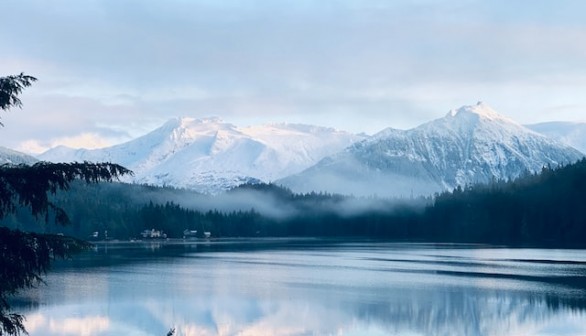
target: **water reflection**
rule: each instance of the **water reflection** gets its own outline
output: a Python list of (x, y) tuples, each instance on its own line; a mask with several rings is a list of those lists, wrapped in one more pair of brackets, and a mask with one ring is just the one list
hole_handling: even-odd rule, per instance
[(226, 245), (202, 248), (193, 245), (165, 247), (154, 249), (109, 249), (107, 254), (99, 251), (78, 259), (75, 266), (64, 264), (47, 278), (48, 286), (22, 296), (18, 302), (36, 302), (35, 306), (22, 305), (21, 309), (28, 309), (26, 326), (31, 335), (163, 335), (174, 325), (178, 335), (503, 335), (585, 335), (586, 328), (586, 252), (578, 250), (558, 251), (372, 243), (350, 244), (323, 244), (314, 242), (293, 248), (277, 244), (262, 248), (255, 244), (247, 247)]
[(34, 333), (43, 331), (49, 334), (60, 335), (75, 335), (86, 336), (102, 334), (110, 329), (110, 322), (109, 318), (102, 316), (88, 316), (79, 318), (73, 317), (61, 317), (61, 318), (53, 316), (49, 317), (39, 313), (35, 313), (27, 316), (26, 326), (29, 331)]

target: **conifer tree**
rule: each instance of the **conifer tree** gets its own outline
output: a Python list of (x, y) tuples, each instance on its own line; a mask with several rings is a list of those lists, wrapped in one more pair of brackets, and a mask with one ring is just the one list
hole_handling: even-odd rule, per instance
[[(51, 202), (48, 195), (54, 194), (59, 190), (68, 190), (73, 180), (80, 180), (90, 183), (115, 180), (120, 176), (133, 173), (120, 165), (109, 163), (54, 163), (40, 162), (31, 166), (25, 165), (0, 165), (0, 220), (20, 207), (28, 208), (34, 216), (44, 216), (47, 221), (51, 214), (58, 224), (67, 224), (69, 220), (65, 211)], [(72, 238), (58, 235), (31, 233), (8, 229), (0, 224), (0, 335), (18, 335), (25, 332), (23, 315), (11, 312), (8, 297), (23, 289), (30, 288), (42, 282), (42, 276), (48, 269), (53, 259), (69, 257), (72, 253), (88, 247), (88, 243)], [(14, 76), (0, 77), (0, 109), (6, 111), (13, 107), (21, 107), (22, 103), (18, 96), (24, 88), (29, 87), (37, 78), (22, 73)]]

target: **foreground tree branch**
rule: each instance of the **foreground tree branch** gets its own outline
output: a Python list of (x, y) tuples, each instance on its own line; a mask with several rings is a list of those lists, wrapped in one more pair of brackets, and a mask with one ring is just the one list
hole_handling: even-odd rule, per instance
[[(23, 72), (18, 75), (13, 75), (4, 77), (0, 77), (0, 109), (6, 111), (13, 107), (22, 108), (22, 103), (18, 96), (24, 88), (31, 86), (33, 82), (37, 81), (37, 78), (29, 75), (25, 75)], [(0, 126), (4, 126), (3, 125), (0, 121)]]
[[(81, 180), (87, 183), (96, 183), (102, 181), (112, 181), (124, 175), (133, 173), (120, 165), (109, 163), (54, 163), (40, 162), (31, 166), (25, 165), (0, 165), (0, 219), (20, 207), (28, 207), (33, 215), (38, 216), (44, 215), (46, 221), (51, 210), (55, 215), (55, 221), (60, 224), (70, 223), (66, 212), (49, 201), (49, 195), (54, 194), (59, 190), (68, 190), (73, 180)], [(56, 235), (28, 233), (0, 227), (0, 335), (18, 335), (26, 332), (23, 323), (24, 319), (22, 315), (11, 313), (7, 298), (19, 290), (33, 287), (42, 282), (42, 276), (48, 269), (52, 260), (56, 258), (68, 258), (73, 253), (89, 247), (88, 243), (73, 238)]]
[(0, 335), (17, 335), (26, 331), (23, 324), (24, 316), (10, 312), (10, 307), (7, 298), (20, 290), (33, 287), (43, 282), (41, 277), (48, 269), (52, 260), (56, 258), (69, 258), (71, 254), (88, 248), (91, 244), (69, 237), (45, 234), (27, 233), (0, 227)]
[[(133, 174), (130, 170), (114, 163), (56, 163), (40, 162), (33, 165), (0, 165), (0, 219), (22, 207), (29, 208), (32, 214), (37, 217), (43, 215), (48, 222), (50, 211), (54, 214), (55, 222), (64, 225), (69, 223), (69, 218), (63, 209), (50, 202), (49, 195), (55, 194), (59, 190), (68, 190), (73, 180), (81, 180), (87, 183), (108, 182), (116, 180), (122, 175)], [(41, 276), (47, 271), (52, 260), (56, 258), (67, 258), (74, 252), (87, 248), (89, 244), (73, 238), (56, 235), (29, 233), (13, 230), (0, 226), (0, 335), (18, 335), (26, 332), (23, 323), (24, 319), (22, 315), (11, 313), (7, 298), (22, 289), (30, 288), (42, 282)], [(18, 96), (24, 88), (31, 86), (37, 79), (21, 72), (19, 75), (0, 77), (0, 110), (7, 111), (13, 107), (22, 107), (22, 103)]]
[(68, 190), (72, 181), (77, 179), (90, 183), (96, 183), (101, 181), (110, 182), (123, 175), (132, 174), (131, 171), (119, 165), (110, 163), (91, 163), (87, 162), (81, 163), (56, 163), (40, 162), (30, 166), (24, 164), (18, 165), (0, 165), (0, 219), (15, 211), (17, 207), (28, 207), (34, 216), (48, 216), (50, 210), (54, 211), (56, 223), (65, 224), (69, 223), (69, 219), (64, 211), (49, 201), (49, 194), (54, 194), (59, 190)]

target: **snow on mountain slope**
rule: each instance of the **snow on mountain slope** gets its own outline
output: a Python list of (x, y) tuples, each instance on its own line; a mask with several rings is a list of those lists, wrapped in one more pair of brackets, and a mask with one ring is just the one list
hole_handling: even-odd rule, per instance
[(364, 137), (328, 128), (293, 124), (281, 124), (254, 126), (241, 128), (214, 118), (203, 119), (177, 118), (169, 121), (161, 127), (141, 137), (125, 143), (107, 148), (90, 150), (81, 149), (77, 150), (60, 147), (50, 150), (40, 156), (41, 159), (55, 162), (66, 161), (108, 161), (118, 163), (134, 171), (133, 182), (190, 188), (203, 192), (214, 193), (234, 187), (243, 183), (262, 181), (269, 182), (301, 171), (317, 162), (322, 158), (339, 151)]
[(9, 149), (4, 147), (0, 147), (0, 164), (26, 164), (31, 165), (38, 161), (37, 159), (33, 157), (23, 153)]
[(583, 153), (586, 153), (586, 122), (547, 122), (543, 123), (526, 125), (529, 129), (547, 136), (577, 149)]
[(384, 130), (369, 139), (356, 143), (342, 152), (324, 159), (314, 166), (299, 174), (277, 181), (297, 192), (326, 191), (344, 194), (398, 196), (424, 195), (476, 182), (487, 182), (493, 179), (507, 179), (516, 177), (525, 171), (537, 171), (547, 164), (554, 166), (563, 163), (572, 163), (583, 156), (578, 151), (530, 130), (499, 114), (485, 104), (479, 103), (451, 111), (444, 117), (406, 131), (391, 129)]

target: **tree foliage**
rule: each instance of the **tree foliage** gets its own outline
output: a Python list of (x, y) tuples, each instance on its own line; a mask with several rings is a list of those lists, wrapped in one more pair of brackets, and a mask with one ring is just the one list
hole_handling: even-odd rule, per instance
[(88, 183), (95, 183), (101, 181), (111, 181), (119, 176), (132, 173), (131, 171), (119, 165), (110, 163), (54, 163), (40, 162), (31, 166), (23, 164), (17, 165), (0, 165), (0, 218), (4, 217), (9, 213), (14, 212), (17, 206), (29, 207), (34, 216), (43, 215), (47, 216), (50, 210), (55, 211), (55, 221), (61, 224), (67, 224), (69, 219), (66, 213), (59, 207), (49, 201), (48, 194), (54, 194), (59, 190), (69, 190), (71, 181), (78, 179), (83, 180)]
[[(108, 163), (52, 163), (42, 162), (31, 165), (0, 165), (0, 218), (4, 218), (18, 208), (27, 207), (34, 216), (44, 215), (47, 222), (50, 209), (55, 213), (55, 222), (65, 224), (70, 221), (64, 210), (50, 202), (47, 194), (54, 194), (59, 190), (68, 190), (73, 180), (82, 180), (88, 183), (95, 183), (101, 181), (111, 181), (122, 175), (132, 173), (127, 169), (119, 165)], [(45, 273), (53, 259), (69, 257), (71, 253), (87, 247), (86, 243), (70, 237), (55, 235), (31, 233), (0, 227), (0, 335), (16, 335), (25, 332), (22, 315), (11, 313), (7, 297), (14, 294), (19, 290), (32, 287), (41, 281), (41, 276)]]
[[(29, 75), (25, 75), (23, 72), (18, 75), (13, 75), (4, 77), (0, 77), (0, 109), (6, 111), (13, 107), (22, 107), (22, 103), (18, 96), (24, 88), (31, 86), (34, 81), (38, 80), (34, 77)], [(4, 125), (1, 122), (0, 125)]]
[[(25, 165), (0, 165), (0, 219), (4, 219), (9, 214), (13, 213), (19, 208), (28, 208), (35, 217), (43, 215), (48, 222), (50, 210), (54, 213), (55, 222), (62, 224), (68, 223), (69, 219), (65, 211), (48, 200), (50, 194), (54, 194), (59, 190), (68, 190), (72, 181), (80, 179), (88, 183), (95, 183), (101, 181), (112, 181), (122, 175), (131, 174), (129, 170), (119, 165), (110, 163), (54, 163), (40, 162), (31, 166)], [(0, 335), (17, 335), (26, 331), (23, 324), (24, 316), (11, 312), (7, 298), (19, 290), (31, 287), (42, 281), (41, 277), (47, 270), (53, 258), (64, 258), (70, 256), (72, 252), (85, 248), (89, 245), (76, 239), (59, 235), (52, 235), (26, 232), (0, 227)], [(22, 103), (18, 96), (24, 88), (29, 87), (37, 78), (22, 73), (14, 76), (0, 77), (0, 109), (6, 111), (13, 107), (21, 107)]]
[(41, 275), (48, 270), (51, 260), (55, 258), (67, 258), (73, 253), (89, 247), (88, 243), (69, 237), (45, 234), (27, 233), (0, 227), (0, 335), (16, 335), (25, 331), (23, 323), (23, 315), (10, 313), (10, 306), (7, 300), (9, 296), (15, 294), (21, 289), (30, 288), (42, 282)]

